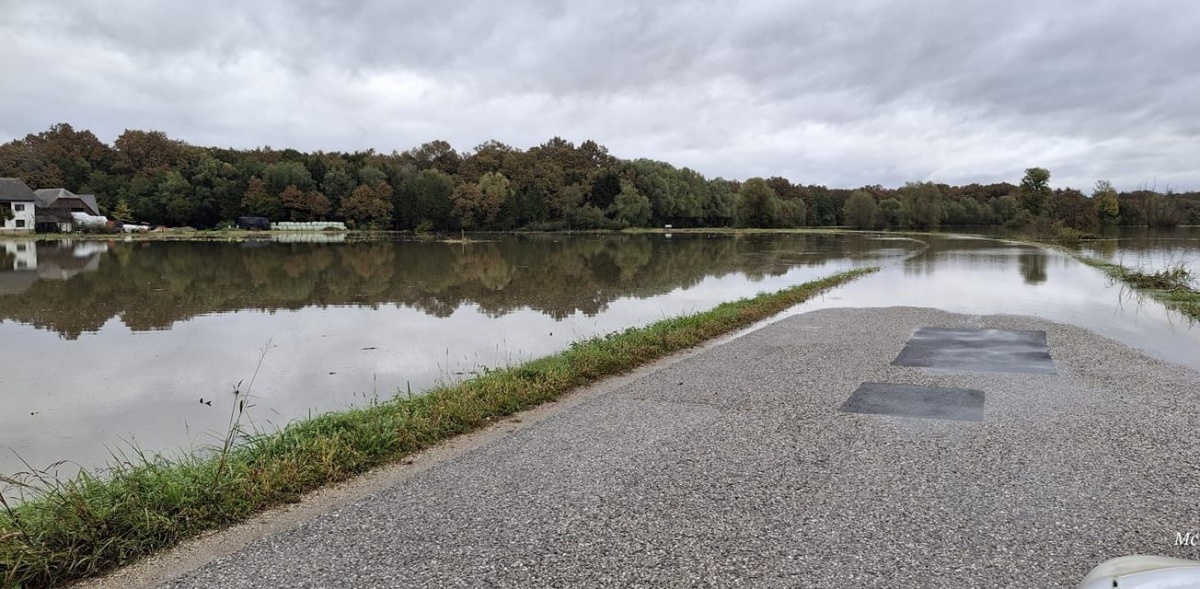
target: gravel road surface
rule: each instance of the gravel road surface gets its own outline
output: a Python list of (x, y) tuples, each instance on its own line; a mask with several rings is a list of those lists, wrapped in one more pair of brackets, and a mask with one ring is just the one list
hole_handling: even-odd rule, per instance
[[(1200, 559), (1200, 547), (1176, 546), (1176, 533), (1200, 532), (1200, 374), (1144, 355), (1080, 329), (1025, 317), (955, 315), (926, 308), (829, 309), (787, 318), (750, 334), (663, 365), (645, 376), (419, 472), (375, 494), (245, 547), (161, 585), (170, 588), (404, 587), (1073, 587), (1091, 567), (1110, 557), (1138, 553)], [(1045, 330), (1057, 374), (974, 373), (890, 365), (918, 327)], [(985, 392), (984, 419), (974, 422), (841, 413), (841, 404), (864, 382), (967, 388)]]

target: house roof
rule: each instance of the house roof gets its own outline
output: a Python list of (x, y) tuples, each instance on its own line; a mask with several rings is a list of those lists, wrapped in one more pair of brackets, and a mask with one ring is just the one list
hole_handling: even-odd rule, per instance
[(34, 191), (36, 196), (38, 207), (47, 207), (51, 205), (61, 198), (75, 198), (74, 194), (63, 188), (51, 188), (49, 189), (41, 189)]
[(22, 181), (16, 178), (0, 178), (0, 202), (33, 202), (37, 200), (35, 193)]
[(53, 208), (60, 199), (77, 200), (88, 208), (88, 213), (92, 215), (99, 215), (99, 209), (94, 195), (89, 194), (77, 195), (63, 188), (54, 188), (50, 189), (42, 189), (35, 191), (37, 199), (37, 208), (42, 209)]
[(89, 194), (75, 195), (87, 206), (88, 206), (92, 215), (99, 215), (100, 213), (95, 195)]

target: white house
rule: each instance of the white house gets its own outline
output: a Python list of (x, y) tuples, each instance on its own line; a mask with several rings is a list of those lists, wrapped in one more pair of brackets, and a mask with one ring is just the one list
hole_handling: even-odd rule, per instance
[(37, 198), (34, 192), (20, 179), (12, 178), (0, 178), (0, 232), (33, 232), (35, 225), (35, 211)]

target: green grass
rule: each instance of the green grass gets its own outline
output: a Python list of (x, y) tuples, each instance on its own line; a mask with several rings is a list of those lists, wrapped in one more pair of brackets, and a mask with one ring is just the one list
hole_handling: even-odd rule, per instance
[(96, 477), (85, 472), (72, 480), (43, 479), (21, 482), (32, 496), (17, 504), (0, 504), (0, 588), (45, 588), (102, 573), (204, 532), (233, 524), (270, 507), (298, 500), (305, 492), (346, 479), (458, 435), (484, 427), (495, 420), (560, 397), (577, 388), (632, 369), (713, 338), (753, 324), (834, 287), (876, 270), (870, 268), (850, 271), (776, 292), (720, 305), (713, 309), (573, 344), (567, 351), (510, 368), (488, 371), (482, 376), (456, 385), (437, 387), (419, 396), (405, 395), (369, 407), (325, 415), (293, 424), (270, 434), (244, 435), (239, 425), (243, 402), (237, 402), (226, 443), (206, 454), (173, 459), (140, 454)]
[(1115, 280), (1125, 283), (1140, 293), (1153, 297), (1169, 307), (1177, 310), (1193, 320), (1200, 320), (1200, 292), (1190, 286), (1194, 275), (1193, 271), (1181, 262), (1155, 272), (1149, 272), (1143, 269), (1132, 269), (1124, 266), (1085, 256), (1076, 255), (1082, 262), (1102, 270)]

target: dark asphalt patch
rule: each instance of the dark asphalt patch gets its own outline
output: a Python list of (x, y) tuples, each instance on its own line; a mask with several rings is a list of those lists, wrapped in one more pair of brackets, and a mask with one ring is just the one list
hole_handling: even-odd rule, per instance
[(945, 388), (868, 382), (861, 384), (841, 407), (842, 412), (978, 422), (984, 419), (985, 392), (973, 389)]
[(981, 329), (958, 329), (923, 327), (917, 330), (892, 364), (898, 366), (921, 367), (970, 372), (993, 372), (1058, 374), (1050, 356), (1045, 331)]

